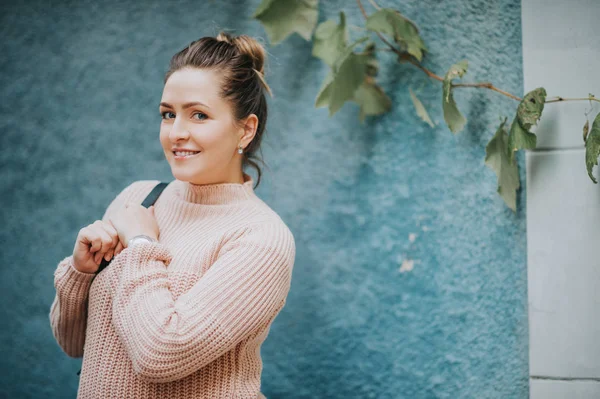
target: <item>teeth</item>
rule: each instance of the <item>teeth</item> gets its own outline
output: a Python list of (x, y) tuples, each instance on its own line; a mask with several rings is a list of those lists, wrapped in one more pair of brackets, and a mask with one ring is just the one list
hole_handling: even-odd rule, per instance
[(186, 156), (193, 155), (198, 153), (200, 152), (175, 152), (175, 155), (180, 156)]

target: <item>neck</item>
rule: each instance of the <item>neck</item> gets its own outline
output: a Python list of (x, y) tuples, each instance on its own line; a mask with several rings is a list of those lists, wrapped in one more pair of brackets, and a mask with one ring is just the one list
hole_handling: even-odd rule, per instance
[(179, 185), (181, 198), (186, 202), (198, 204), (213, 205), (219, 205), (239, 203), (250, 199), (255, 195), (253, 189), (254, 182), (250, 174), (242, 173), (244, 183), (234, 182), (202, 184), (196, 184), (185, 181), (177, 181)]

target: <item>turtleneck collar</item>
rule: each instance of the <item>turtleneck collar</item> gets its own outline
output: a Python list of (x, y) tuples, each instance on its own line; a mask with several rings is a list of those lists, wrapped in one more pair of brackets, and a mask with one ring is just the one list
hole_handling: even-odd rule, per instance
[(251, 176), (243, 172), (244, 183), (221, 183), (205, 184), (199, 185), (183, 181), (179, 181), (181, 190), (180, 194), (183, 201), (191, 203), (210, 205), (220, 205), (238, 203), (250, 199), (254, 194), (253, 186), (254, 182)]

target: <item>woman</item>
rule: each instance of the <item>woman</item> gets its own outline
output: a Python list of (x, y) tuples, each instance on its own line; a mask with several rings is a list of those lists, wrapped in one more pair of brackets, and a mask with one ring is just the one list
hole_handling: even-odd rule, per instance
[[(167, 74), (159, 110), (161, 115), (160, 142), (175, 178), (164, 190), (153, 207), (146, 208), (140, 204), (159, 180), (136, 181), (119, 193), (106, 210), (103, 218), (81, 229), (72, 254), (57, 265), (54, 281), (56, 295), (49, 314), (53, 333), (60, 346), (69, 357), (84, 357), (77, 398), (264, 398), (260, 391), (262, 365), (260, 349), (274, 319), (284, 306), (290, 286), (295, 255), (294, 237), (282, 219), (254, 193), (253, 179), (242, 170), (247, 163), (257, 168), (260, 183), (260, 167), (250, 159), (259, 149), (267, 118), (267, 104), (263, 90), (270, 91), (263, 77), (265, 51), (261, 44), (246, 35), (235, 37), (222, 32), (216, 38), (205, 37), (193, 42), (173, 57)], [(102, 259), (110, 260), (115, 255), (107, 269), (96, 275)]]

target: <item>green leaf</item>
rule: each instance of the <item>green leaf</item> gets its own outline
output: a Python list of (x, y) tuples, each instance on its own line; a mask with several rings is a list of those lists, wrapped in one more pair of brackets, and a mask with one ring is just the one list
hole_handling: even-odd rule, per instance
[(532, 149), (536, 147), (537, 143), (537, 136), (528, 130), (541, 118), (545, 102), (546, 94), (545, 88), (541, 87), (533, 90), (526, 94), (520, 103), (517, 109), (516, 115), (511, 125), (509, 140), (509, 145), (511, 161), (514, 157), (514, 152), (520, 149)]
[(361, 122), (364, 122), (365, 117), (369, 115), (377, 115), (382, 114), (390, 110), (391, 106), (391, 100), (384, 92), (379, 85), (377, 85), (371, 77), (366, 77), (362, 84), (355, 93), (354, 99), (360, 106), (359, 118)]
[(419, 34), (418, 29), (414, 23), (403, 16), (396, 10), (387, 8), (383, 8), (370, 15), (367, 19), (366, 28), (373, 31), (388, 35), (397, 43), (410, 54), (420, 61), (422, 60), (423, 52), (428, 50)]
[(507, 118), (505, 118), (498, 128), (495, 134), (486, 147), (486, 151), (485, 164), (495, 172), (498, 178), (498, 186), (497, 191), (509, 207), (516, 212), (516, 192), (520, 186), (519, 178), (518, 165), (515, 159), (511, 159), (508, 144), (508, 134), (504, 126), (506, 122)]
[(278, 0), (263, 0), (256, 10), (253, 16), (251, 16), (255, 18), (256, 16), (266, 12), (272, 5), (272, 3), (276, 2)]
[(391, 109), (391, 100), (382, 89), (375, 81), (374, 77), (377, 76), (379, 68), (375, 52), (376, 46), (374, 42), (369, 42), (360, 54), (362, 56), (366, 66), (366, 75), (363, 82), (356, 91), (353, 100), (360, 106), (359, 117), (361, 123), (364, 122), (366, 116), (383, 114)]
[(330, 72), (322, 85), (315, 102), (316, 107), (329, 106), (329, 116), (333, 115), (341, 108), (346, 101), (353, 100), (355, 92), (364, 82), (370, 58), (369, 54), (357, 54), (353, 52), (354, 47), (360, 43), (368, 40), (368, 37), (363, 37), (346, 47), (343, 53), (334, 63)]
[(600, 112), (595, 118), (590, 132), (587, 138), (585, 148), (586, 146), (586, 165), (589, 177), (591, 178), (593, 182), (597, 184), (597, 180), (593, 177), (592, 170), (594, 165), (598, 165), (598, 158), (600, 155)]
[(332, 88), (331, 82), (332, 83), (334, 76), (333, 70), (329, 72), (321, 86), (315, 102), (315, 108), (327, 107), (331, 100)]
[(510, 150), (511, 148), (511, 160), (514, 156), (514, 153), (520, 149), (532, 149), (536, 147), (537, 143), (537, 136), (526, 129), (518, 122), (518, 118), (515, 117), (512, 122), (510, 130), (509, 145)]
[(263, 25), (272, 44), (274, 45), (282, 41), (291, 34), (296, 32), (306, 40), (310, 40), (318, 19), (318, 0), (263, 0), (255, 12), (252, 17), (260, 21)]
[(435, 125), (432, 121), (427, 111), (420, 100), (418, 99), (412, 89), (409, 86), (409, 90), (411, 98), (416, 110), (417, 114), (424, 122), (428, 123), (430, 127), (434, 127)]
[(335, 60), (339, 58), (346, 48), (348, 40), (348, 32), (346, 28), (346, 21), (344, 12), (340, 12), (340, 24), (338, 25), (335, 21), (329, 20), (322, 23), (316, 29), (313, 41), (312, 55), (322, 59), (328, 66), (333, 66)]
[(365, 47), (365, 48), (361, 54), (368, 56), (366, 61), (367, 65), (367, 75), (373, 77), (377, 76), (378, 74), (379, 67), (377, 59), (375, 55), (376, 46), (374, 42), (369, 42)]
[(363, 37), (348, 45), (331, 65), (331, 69), (321, 86), (315, 102), (316, 108), (329, 106), (329, 117), (339, 110), (346, 101), (355, 101), (360, 107), (359, 117), (362, 123), (367, 115), (377, 115), (387, 112), (391, 107), (391, 100), (377, 84), (374, 79), (378, 72), (378, 65), (375, 55), (375, 43), (369, 42), (361, 53), (354, 53), (355, 46), (369, 39), (369, 37)]
[(341, 66), (351, 54), (354, 54), (354, 48), (359, 44), (364, 42), (368, 40), (370, 38), (367, 36), (365, 36), (358, 39), (346, 47), (344, 50), (332, 66), (332, 70), (337, 73)]
[(365, 78), (366, 70), (366, 64), (362, 56), (353, 53), (348, 56), (344, 60), (331, 83), (332, 87), (331, 99), (329, 105), (329, 112), (330, 116), (336, 113), (343, 105), (347, 101), (353, 99), (355, 91), (360, 87)]
[(338, 73), (331, 71), (327, 76), (317, 96), (315, 107), (329, 107), (329, 116), (335, 114), (343, 105), (347, 100), (352, 100), (356, 91), (364, 78), (365, 71), (364, 64), (359, 63), (357, 54), (353, 54), (345, 58), (345, 62), (342, 64)]
[(466, 119), (460, 112), (453, 97), (452, 80), (456, 78), (461, 77), (465, 74), (468, 66), (468, 60), (462, 60), (451, 66), (447, 72), (443, 81), (443, 110), (444, 118), (448, 126), (453, 133), (461, 131), (466, 123)]
[(542, 87), (533, 90), (527, 93), (519, 105), (517, 110), (517, 114), (520, 124), (526, 129), (530, 129), (541, 117), (544, 108), (546, 95), (546, 90)]

